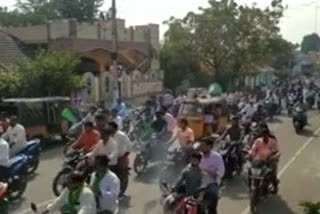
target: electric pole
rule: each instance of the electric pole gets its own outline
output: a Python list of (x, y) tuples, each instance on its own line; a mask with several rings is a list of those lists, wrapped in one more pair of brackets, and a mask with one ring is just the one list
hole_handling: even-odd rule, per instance
[[(115, 81), (113, 81), (114, 98), (121, 98), (121, 83), (119, 77), (120, 79), (118, 68), (118, 61), (117, 63), (118, 55), (118, 33), (117, 28), (116, 9), (116, 0), (112, 0), (112, 32), (113, 50), (112, 56), (113, 64), (113, 71), (116, 78), (115, 77)], [(117, 93), (114, 92), (118, 91), (117, 92)]]

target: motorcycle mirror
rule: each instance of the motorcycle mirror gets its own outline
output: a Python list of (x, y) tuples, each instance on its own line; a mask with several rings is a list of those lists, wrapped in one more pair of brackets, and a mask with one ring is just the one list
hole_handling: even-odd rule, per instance
[(31, 208), (33, 212), (37, 213), (38, 210), (36, 204), (32, 203), (31, 204)]

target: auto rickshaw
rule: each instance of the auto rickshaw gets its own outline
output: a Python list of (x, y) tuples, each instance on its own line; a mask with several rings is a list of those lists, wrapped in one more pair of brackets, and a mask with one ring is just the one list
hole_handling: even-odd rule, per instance
[(182, 119), (183, 118), (188, 120), (189, 126), (194, 132), (196, 139), (200, 139), (204, 137), (209, 136), (213, 134), (222, 134), (226, 128), (228, 124), (229, 115), (227, 103), (226, 99), (223, 97), (204, 97), (202, 98), (198, 98), (186, 100), (182, 105), (179, 112), (178, 119)]
[(70, 98), (66, 97), (43, 97), (41, 98), (17, 98), (3, 99), (0, 103), (0, 113), (5, 116), (9, 116), (9, 117), (14, 115), (18, 117), (20, 123), (25, 127), (28, 140), (29, 139), (37, 138), (42, 139), (54, 139), (57, 137), (61, 136), (61, 127), (62, 121), (61, 113), (64, 108), (71, 106), (71, 102)]

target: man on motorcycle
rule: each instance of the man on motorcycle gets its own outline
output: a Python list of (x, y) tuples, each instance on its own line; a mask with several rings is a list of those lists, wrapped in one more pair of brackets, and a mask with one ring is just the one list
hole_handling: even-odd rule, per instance
[(86, 122), (84, 125), (84, 130), (76, 142), (75, 142), (70, 146), (74, 149), (83, 149), (85, 153), (88, 153), (92, 151), (100, 140), (100, 134), (94, 127), (94, 126), (93, 122)]
[(112, 109), (111, 113), (112, 119), (112, 121), (116, 123), (119, 129), (122, 130), (123, 128), (123, 123), (122, 119), (118, 114), (117, 110), (116, 109)]
[(100, 133), (105, 129), (106, 129), (108, 123), (108, 119), (107, 115), (100, 113), (96, 115), (95, 118), (95, 125), (96, 131), (97, 129)]
[(268, 162), (271, 164), (272, 168), (272, 182), (275, 188), (275, 191), (277, 191), (278, 187), (277, 171), (279, 158), (280, 158), (280, 154), (278, 146), (278, 143), (275, 137), (270, 133), (269, 129), (265, 126), (263, 126), (261, 131), (262, 135), (260, 138), (256, 139), (249, 153), (250, 156), (253, 161), (264, 162)]
[(200, 163), (200, 167), (204, 173), (203, 181), (205, 186), (207, 186), (204, 197), (204, 201), (206, 204), (208, 213), (213, 214), (217, 214), (218, 202), (219, 199), (218, 188), (221, 183), (223, 177), (225, 172), (225, 168), (223, 159), (220, 154), (213, 150), (213, 145), (214, 141), (209, 140), (204, 143), (202, 150), (203, 148), (203, 155)]
[(6, 180), (7, 177), (5, 176), (8, 174), (9, 166), (9, 154), (10, 148), (9, 150), (9, 145), (4, 139), (0, 138), (0, 181), (2, 181)]
[(266, 112), (264, 110), (262, 105), (258, 105), (257, 110), (253, 115), (252, 120), (254, 122), (259, 123), (265, 120), (266, 116)]
[(176, 130), (177, 126), (177, 122), (176, 120), (171, 113), (169, 113), (167, 108), (165, 107), (164, 106), (162, 110), (163, 112), (163, 117), (164, 119), (167, 123), (167, 127), (168, 141), (171, 138)]
[(256, 111), (257, 110), (255, 105), (254, 104), (253, 100), (250, 100), (248, 104), (243, 108), (241, 112), (244, 114), (244, 118), (247, 120), (251, 120), (253, 116)]
[(117, 103), (115, 107), (113, 108), (117, 110), (117, 114), (122, 118), (122, 120), (126, 118), (127, 114), (128, 114), (126, 105), (121, 99), (117, 99)]
[(226, 129), (226, 130), (222, 135), (220, 139), (223, 140), (227, 137), (231, 138), (230, 139), (230, 142), (239, 142), (241, 140), (242, 134), (241, 127), (240, 129), (238, 117), (234, 116), (231, 119), (231, 123), (232, 125)]
[(187, 195), (189, 195), (197, 191), (202, 185), (202, 179), (203, 174), (201, 168), (200, 169), (200, 164), (202, 156), (201, 153), (195, 152), (191, 155), (191, 160), (189, 165), (185, 167), (183, 171), (181, 173), (174, 187), (174, 191), (182, 188)]
[(95, 158), (95, 165), (96, 169), (91, 178), (90, 182), (90, 186), (95, 196), (98, 210), (98, 214), (115, 214), (118, 209), (118, 198), (120, 191), (120, 183), (119, 179), (116, 174), (109, 170), (109, 159), (105, 156), (99, 156)]
[(75, 171), (70, 175), (68, 184), (59, 197), (55, 199), (52, 203), (48, 205), (44, 213), (44, 214), (53, 213), (60, 209), (62, 214), (96, 214), (96, 203), (94, 195), (92, 191), (86, 186), (85, 181), (85, 176), (81, 172)]
[(27, 146), (26, 132), (24, 126), (18, 123), (18, 119), (16, 116), (12, 116), (10, 120), (10, 126), (7, 130), (2, 136), (9, 144), (10, 148), (10, 157), (14, 156), (15, 154)]
[(188, 126), (188, 121), (184, 118), (180, 120), (179, 123), (178, 137), (179, 143), (181, 148), (186, 148), (193, 145), (195, 138), (193, 130)]
[(87, 122), (94, 122), (95, 120), (95, 113), (97, 112), (98, 108), (96, 106), (92, 105), (93, 106), (89, 106), (89, 111), (87, 115), (81, 120), (82, 124), (86, 123)]
[(101, 131), (101, 139), (93, 150), (92, 152), (87, 155), (89, 158), (93, 159), (98, 156), (105, 156), (109, 158), (111, 167), (112, 166), (116, 166), (118, 162), (118, 149), (116, 143), (112, 137), (112, 130), (108, 128), (106, 128)]

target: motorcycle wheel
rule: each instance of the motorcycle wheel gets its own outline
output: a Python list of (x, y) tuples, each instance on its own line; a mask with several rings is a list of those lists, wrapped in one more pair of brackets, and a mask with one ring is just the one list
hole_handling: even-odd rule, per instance
[(250, 198), (250, 210), (252, 214), (258, 214), (258, 207), (259, 199), (259, 195), (257, 191), (255, 191), (251, 193)]
[(32, 158), (31, 163), (27, 170), (27, 173), (30, 174), (34, 174), (38, 168), (39, 167), (39, 163), (40, 163), (39, 157), (34, 157), (36, 158)]
[(145, 170), (147, 167), (147, 160), (145, 160), (144, 156), (142, 154), (138, 154), (135, 158), (133, 166), (135, 172), (138, 176), (142, 174)]
[(72, 169), (63, 169), (57, 174), (53, 181), (52, 188), (54, 195), (58, 197), (61, 193), (65, 186), (66, 177), (72, 172)]
[(13, 181), (9, 182), (9, 186), (7, 198), (11, 201), (14, 201), (18, 199), (22, 196), (26, 189), (27, 185), (27, 179), (25, 175), (24, 175), (17, 178), (12, 178), (12, 180)]

